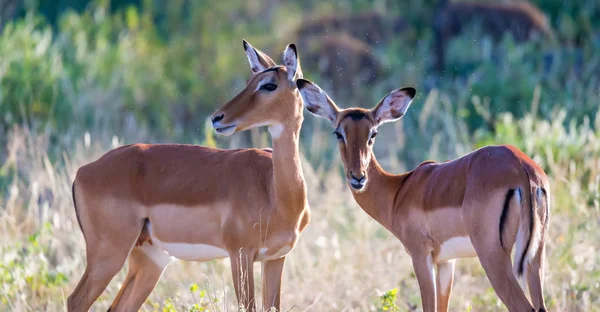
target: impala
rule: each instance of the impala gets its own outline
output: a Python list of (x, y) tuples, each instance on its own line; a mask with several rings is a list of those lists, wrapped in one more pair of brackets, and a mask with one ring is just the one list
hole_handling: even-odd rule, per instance
[(121, 147), (109, 152), (96, 161), (80, 168), (73, 185), (73, 195), (77, 217), (86, 242), (87, 266), (79, 283), (68, 299), (68, 311), (87, 311), (128, 258), (128, 274), (109, 311), (137, 311), (156, 285), (163, 271), (172, 258), (193, 261), (205, 261), (229, 257), (238, 305), (251, 311), (255, 311), (253, 262), (262, 262), (263, 309), (280, 308), (280, 289), (285, 257), (294, 247), (310, 216), (299, 155), (298, 139), (303, 116), (303, 104), (294, 81), (302, 75), (295, 45), (289, 44), (283, 54), (283, 66), (278, 66), (268, 56), (244, 41), (244, 48), (253, 72), (243, 90), (230, 101), (217, 110), (212, 119), (215, 132), (226, 135), (260, 126), (267, 126), (273, 141), (273, 149), (248, 149), (226, 150), (190, 145), (160, 144), (138, 144)]
[[(386, 173), (376, 160), (372, 149), (379, 124), (400, 119), (405, 114), (416, 93), (414, 88), (404, 88), (393, 91), (385, 97), (371, 110), (359, 108), (339, 109), (323, 90), (307, 80), (299, 79), (297, 84), (307, 109), (312, 113), (329, 120), (335, 129), (346, 177), (355, 199), (364, 211), (400, 239), (411, 258), (419, 286), (424, 311), (447, 311), (454, 275), (454, 263), (457, 258), (478, 257), (496, 293), (510, 311), (545, 311), (542, 286), (545, 251), (544, 247), (549, 215), (549, 181), (543, 170), (520, 150), (511, 146), (490, 146), (482, 148), (455, 160), (443, 163), (425, 162), (412, 171), (397, 175)], [(527, 279), (533, 305), (529, 302), (516, 277)], [(510, 255), (515, 244), (514, 266), (511, 266)]]

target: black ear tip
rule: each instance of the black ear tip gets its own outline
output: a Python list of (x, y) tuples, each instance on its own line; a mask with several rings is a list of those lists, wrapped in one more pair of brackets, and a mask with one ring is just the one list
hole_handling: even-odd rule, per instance
[(290, 43), (288, 46), (289, 48), (293, 50), (296, 55), (297, 55), (297, 49), (295, 44), (294, 43)]
[(247, 50), (249, 44), (244, 38), (243, 40), (243, 44), (244, 50)]
[(310, 84), (310, 81), (307, 80), (302, 78), (300, 78), (296, 80), (296, 84), (299, 90), (305, 87), (309, 84)]
[(405, 91), (412, 100), (415, 97), (416, 93), (416, 89), (412, 87), (404, 87), (406, 88), (402, 88), (401, 91)]

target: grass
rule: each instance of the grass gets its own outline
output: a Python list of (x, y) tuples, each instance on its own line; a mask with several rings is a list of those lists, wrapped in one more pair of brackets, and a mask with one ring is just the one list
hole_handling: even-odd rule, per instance
[[(122, 139), (113, 140), (108, 133), (73, 134), (73, 145), (62, 152), (62, 160), (49, 161), (47, 138), (29, 133), (23, 129), (14, 129), (8, 139), (8, 158), (2, 169), (14, 176), (6, 197), (0, 204), (0, 244), (1, 248), (0, 275), (2, 290), (0, 294), (0, 310), (21, 311), (57, 311), (65, 309), (65, 299), (77, 282), (85, 266), (84, 242), (76, 220), (71, 200), (70, 187), (75, 171), (79, 166), (95, 159), (109, 149), (122, 143)], [(407, 311), (420, 306), (420, 296), (410, 259), (399, 242), (368, 216), (357, 206), (337, 170), (316, 169), (304, 158), (303, 163), (313, 219), (286, 263), (283, 286), (283, 308), (294, 311)], [(598, 225), (600, 218), (600, 134), (589, 121), (580, 126), (563, 127), (564, 114), (558, 114), (552, 122), (536, 120), (531, 113), (518, 121), (508, 113), (499, 120), (495, 135), (475, 135), (479, 143), (462, 148), (471, 149), (483, 144), (513, 142), (549, 170), (552, 190), (551, 224), (549, 233), (545, 293), (548, 306), (553, 311), (598, 311), (600, 304), (600, 257), (597, 252), (600, 233)], [(168, 267), (161, 281), (144, 306), (144, 311), (234, 311), (235, 303), (228, 260), (194, 263), (176, 261)], [(458, 260), (451, 306), (452, 311), (504, 311), (503, 307), (493, 291), (477, 259)], [(94, 310), (105, 310), (115, 296), (125, 273), (124, 269), (113, 281), (95, 305)], [(387, 165), (390, 171), (399, 172), (404, 165), (397, 161), (398, 165)], [(335, 159), (332, 168), (340, 168)], [(124, 141), (136, 141), (133, 137)], [(261, 272), (257, 263), (255, 270)]]

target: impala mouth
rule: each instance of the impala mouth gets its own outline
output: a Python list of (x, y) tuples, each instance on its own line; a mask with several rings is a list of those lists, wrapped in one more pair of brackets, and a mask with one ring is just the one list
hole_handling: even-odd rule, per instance
[(229, 125), (222, 125), (224, 126), (214, 124), (213, 126), (216, 132), (217, 133), (223, 135), (228, 136), (232, 134), (236, 131), (237, 124)]
[(354, 179), (350, 181), (349, 182), (350, 186), (355, 190), (357, 190), (359, 191), (363, 189), (366, 183), (366, 180), (365, 182), (361, 182), (355, 181)]

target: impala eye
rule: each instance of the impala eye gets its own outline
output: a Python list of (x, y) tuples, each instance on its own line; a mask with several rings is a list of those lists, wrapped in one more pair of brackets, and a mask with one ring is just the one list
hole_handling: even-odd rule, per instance
[(342, 142), (344, 141), (344, 139), (341, 133), (340, 133), (336, 131), (334, 133), (339, 141)]
[(369, 140), (369, 144), (373, 144), (374, 140), (378, 133), (377, 132), (373, 132), (370, 137)]
[(273, 91), (277, 89), (277, 85), (272, 83), (266, 83), (260, 87), (261, 90), (265, 90), (271, 92), (269, 91)]

